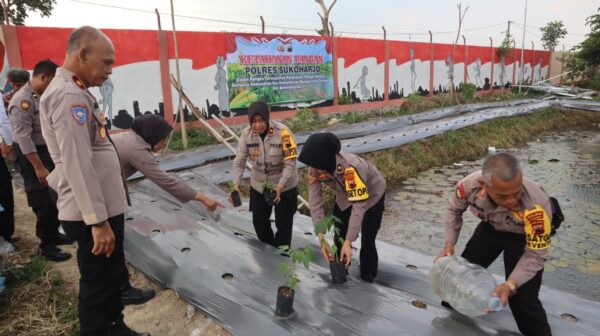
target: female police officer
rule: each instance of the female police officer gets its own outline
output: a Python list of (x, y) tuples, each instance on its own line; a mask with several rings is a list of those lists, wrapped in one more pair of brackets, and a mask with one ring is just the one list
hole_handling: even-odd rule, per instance
[[(357, 239), (359, 232), (361, 232), (360, 271), (362, 280), (372, 282), (377, 274), (378, 264), (378, 256), (375, 241), (381, 222), (384, 209), (384, 198), (386, 183), (383, 176), (374, 165), (354, 154), (340, 153), (341, 147), (339, 139), (333, 133), (317, 133), (311, 135), (305, 143), (298, 160), (308, 166), (309, 202), (311, 216), (314, 224), (318, 223), (324, 216), (324, 207), (325, 199), (322, 186), (327, 185), (335, 191), (336, 199), (333, 215), (340, 219), (342, 223), (336, 223), (340, 230), (341, 237), (345, 239), (342, 245), (336, 236), (335, 241), (340, 253), (340, 261), (344, 260), (347, 268), (352, 258), (351, 242)], [(331, 252), (326, 244), (321, 244), (324, 257), (329, 261), (334, 261)], [(324, 239), (322, 232), (318, 239)]]
[[(292, 234), (293, 217), (297, 207), (297, 179), (296, 162), (297, 154), (296, 143), (292, 134), (286, 126), (269, 118), (269, 107), (263, 102), (254, 102), (249, 106), (248, 113), (250, 126), (242, 132), (233, 166), (233, 177), (234, 189), (239, 192), (239, 187), (245, 168), (246, 161), (250, 160), (252, 164), (250, 198), (250, 208), (253, 218), (253, 224), (259, 240), (276, 247), (285, 245), (290, 246)], [(273, 183), (276, 194), (275, 201), (275, 223), (278, 231), (274, 234), (271, 228), (270, 218), (273, 206), (269, 205), (264, 196), (264, 184), (267, 180)]]

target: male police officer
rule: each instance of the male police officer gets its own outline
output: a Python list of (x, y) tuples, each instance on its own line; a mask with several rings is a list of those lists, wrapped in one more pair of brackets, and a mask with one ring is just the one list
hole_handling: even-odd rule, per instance
[(120, 298), (120, 287), (126, 279), (123, 244), (124, 224), (124, 212), (127, 206), (126, 188), (116, 150), (108, 138), (105, 119), (99, 109), (94, 97), (86, 88), (101, 85), (111, 73), (114, 60), (114, 48), (109, 38), (97, 29), (85, 26), (73, 31), (68, 40), (66, 60), (41, 98), (40, 109), (43, 134), (56, 167), (48, 177), (48, 184), (58, 192), (59, 218), (68, 236), (78, 240), (77, 256), (80, 275), (79, 314), (82, 335), (140, 335), (124, 325), (122, 312), (123, 308)]
[(12, 88), (9, 92), (4, 93), (3, 98), (4, 107), (7, 108), (10, 101), (15, 93), (19, 91), (21, 87), (22, 87), (29, 81), (30, 77), (29, 73), (27, 70), (20, 68), (12, 68), (7, 75), (7, 79), (10, 84)]
[(503, 251), (506, 281), (495, 288), (493, 295), (499, 297), (504, 304), (509, 304), (520, 331), (526, 335), (551, 335), (545, 311), (538, 297), (541, 284), (544, 264), (549, 258), (552, 211), (549, 197), (538, 184), (523, 177), (519, 163), (515, 157), (505, 152), (488, 157), (484, 162), (482, 170), (471, 174), (458, 182), (455, 193), (451, 198), (444, 220), (446, 245), (438, 257), (452, 255), (462, 226), (462, 215), (468, 208), (481, 220), (461, 256), (471, 262), (487, 268)]
[(9, 103), (8, 111), (13, 132), (13, 147), (24, 181), (24, 185), (27, 196), (28, 203), (36, 215), (36, 236), (41, 240), (40, 247), (41, 255), (47, 259), (54, 261), (64, 261), (69, 259), (71, 255), (60, 250), (56, 245), (73, 243), (72, 241), (58, 231), (60, 223), (58, 219), (58, 211), (47, 184), (46, 178), (54, 166), (41, 132), (39, 112), (39, 98), (54, 77), (57, 65), (49, 60), (44, 60), (35, 65), (32, 79), (15, 93)]

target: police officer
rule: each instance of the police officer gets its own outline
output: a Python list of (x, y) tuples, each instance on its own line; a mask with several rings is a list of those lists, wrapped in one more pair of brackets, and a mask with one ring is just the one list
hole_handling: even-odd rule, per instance
[[(366, 160), (354, 154), (340, 153), (341, 144), (338, 138), (332, 133), (315, 133), (309, 137), (303, 147), (298, 160), (308, 166), (309, 203), (312, 221), (315, 225), (324, 218), (325, 211), (324, 207), (325, 199), (323, 187), (325, 184), (335, 191), (335, 204), (333, 214), (342, 221), (335, 224), (340, 230), (340, 237), (335, 236), (335, 242), (340, 252), (340, 261), (344, 261), (347, 268), (350, 264), (352, 254), (351, 243), (357, 239), (360, 231), (361, 235), (360, 268), (361, 278), (371, 283), (377, 275), (378, 267), (378, 255), (375, 242), (381, 223), (384, 206), (386, 182), (384, 177), (375, 166)], [(327, 244), (321, 244), (322, 255), (330, 262), (334, 259)], [(324, 233), (319, 233), (319, 239), (324, 240)], [(343, 245), (338, 238), (344, 238)]]
[(30, 77), (29, 72), (24, 69), (20, 68), (12, 68), (7, 75), (7, 79), (11, 86), (11, 90), (3, 95), (3, 99), (4, 107), (7, 108), (11, 99), (16, 92), (29, 81)]
[[(444, 217), (445, 231), (445, 246), (438, 257), (452, 255), (463, 223), (463, 213), (468, 209), (481, 220), (461, 255), (468, 261), (486, 268), (503, 252), (505, 272), (506, 281), (495, 288), (493, 295), (499, 297), (504, 304), (509, 304), (520, 331), (526, 335), (551, 335), (545, 311), (538, 297), (541, 284), (544, 264), (549, 258), (552, 211), (549, 196), (538, 184), (524, 177), (518, 161), (513, 155), (501, 153), (486, 158), (482, 170), (471, 174), (459, 181), (451, 198)], [(442, 305), (449, 306), (446, 302)]]
[[(145, 177), (149, 179), (182, 202), (187, 202), (194, 200), (201, 202), (211, 211), (216, 210), (221, 204), (200, 192), (197, 192), (187, 184), (164, 171), (157, 162), (152, 152), (159, 152), (165, 145), (166, 140), (173, 128), (162, 118), (152, 114), (145, 114), (134, 119), (132, 126), (132, 131), (124, 132), (113, 135), (112, 139), (118, 154), (125, 176), (128, 177), (139, 171), (143, 173)], [(154, 290), (142, 290), (132, 287), (128, 280), (122, 289), (121, 298), (123, 304), (141, 304), (151, 299), (154, 295)]]
[(14, 231), (14, 198), (12, 184), (12, 176), (9, 171), (4, 160), (5, 159), (12, 161), (14, 160), (12, 146), (13, 141), (12, 134), (12, 130), (10, 126), (9, 120), (3, 104), (0, 107), (0, 194), (0, 236), (9, 243), (17, 241), (17, 237), (13, 237)]
[[(235, 190), (239, 192), (239, 186), (241, 182), (247, 160), (251, 161), (252, 167), (250, 182), (250, 210), (252, 211), (253, 223), (257, 236), (261, 241), (276, 247), (285, 245), (290, 246), (292, 235), (293, 216), (297, 208), (297, 172), (296, 168), (297, 146), (292, 133), (286, 126), (279, 122), (270, 120), (268, 104), (262, 102), (253, 102), (248, 109), (248, 115), (250, 126), (244, 129), (240, 137), (237, 151), (233, 166), (232, 178)], [(276, 196), (274, 200), (275, 206), (275, 223), (277, 230), (274, 235), (271, 227), (270, 218), (273, 206), (268, 204), (263, 193), (264, 183), (268, 179), (274, 186)]]
[(28, 204), (36, 215), (36, 235), (40, 240), (40, 251), (42, 256), (49, 260), (56, 261), (64, 261), (70, 259), (71, 255), (60, 250), (56, 245), (69, 244), (74, 242), (58, 231), (60, 223), (58, 219), (58, 211), (55, 204), (55, 195), (51, 198), (52, 191), (48, 188), (46, 179), (49, 173), (55, 167), (49, 153), (41, 131), (39, 111), (39, 98), (54, 77), (57, 65), (49, 60), (44, 60), (35, 65), (32, 78), (14, 94), (9, 104), (8, 111), (13, 131), (13, 147), (24, 183)]
[(127, 207), (126, 185), (121, 173), (121, 166), (115, 149), (108, 137), (106, 122), (93, 95), (88, 91), (89, 87), (101, 85), (111, 73), (114, 60), (114, 48), (108, 37), (95, 28), (84, 26), (73, 31), (69, 37), (65, 61), (41, 98), (40, 111), (43, 135), (56, 167), (47, 178), (49, 184), (58, 194), (59, 219), (68, 236), (78, 241), (77, 253), (80, 275), (79, 314), (81, 335), (140, 335), (124, 325), (122, 312), (123, 306), (120, 300), (120, 287), (126, 281), (127, 273), (124, 261), (123, 239), (124, 229), (124, 213)]

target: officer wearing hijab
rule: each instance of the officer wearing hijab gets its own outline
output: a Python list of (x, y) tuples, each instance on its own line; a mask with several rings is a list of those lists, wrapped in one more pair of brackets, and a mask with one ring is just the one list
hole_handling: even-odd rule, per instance
[[(268, 105), (263, 102), (254, 102), (248, 108), (249, 125), (241, 134), (235, 159), (233, 165), (233, 172), (232, 177), (235, 190), (239, 192), (239, 189), (247, 160), (253, 165), (250, 180), (250, 208), (252, 212), (254, 228), (259, 239), (268, 244), (277, 247), (291, 244), (292, 234), (293, 217), (297, 207), (297, 172), (296, 167), (297, 149), (296, 142), (291, 132), (284, 124), (270, 119)], [(264, 194), (264, 181), (272, 182), (276, 195), (274, 200), (276, 233), (274, 235), (271, 225), (270, 219), (273, 208), (266, 200)]]
[[(341, 145), (339, 140), (333, 133), (315, 133), (309, 137), (303, 147), (298, 160), (308, 166), (309, 204), (312, 221), (316, 226), (325, 216), (325, 195), (323, 186), (327, 186), (335, 191), (335, 203), (333, 215), (341, 220), (335, 224), (340, 230), (340, 237), (335, 236), (335, 242), (340, 252), (339, 262), (344, 260), (347, 268), (350, 264), (352, 254), (351, 243), (356, 240), (361, 232), (360, 268), (361, 278), (371, 283), (377, 275), (378, 267), (378, 255), (375, 242), (381, 223), (384, 205), (386, 183), (384, 177), (375, 166), (368, 161), (354, 154), (340, 153)], [(334, 260), (332, 253), (327, 244), (321, 244), (322, 255), (330, 262)], [(319, 233), (319, 239), (324, 240), (324, 233)], [(338, 238), (343, 238), (343, 245)]]

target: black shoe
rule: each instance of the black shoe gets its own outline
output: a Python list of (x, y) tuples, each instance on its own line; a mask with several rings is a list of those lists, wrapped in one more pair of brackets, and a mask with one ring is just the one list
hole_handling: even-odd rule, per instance
[(444, 307), (454, 310), (455, 310), (449, 303), (445, 301), (441, 301), (441, 305)]
[(66, 252), (64, 252), (59, 248), (53, 245), (50, 245), (46, 244), (44, 245), (40, 245), (40, 252), (41, 256), (48, 260), (52, 261), (59, 262), (65, 261), (71, 258), (71, 254)]
[(145, 290), (136, 288), (130, 285), (121, 290), (121, 300), (123, 305), (137, 305), (142, 304), (155, 297), (155, 291), (151, 289)]
[(69, 245), (74, 243), (74, 241), (64, 234), (60, 233), (57, 233), (57, 234), (50, 237), (46, 239), (44, 239), (44, 241), (51, 245)]

